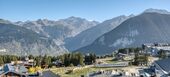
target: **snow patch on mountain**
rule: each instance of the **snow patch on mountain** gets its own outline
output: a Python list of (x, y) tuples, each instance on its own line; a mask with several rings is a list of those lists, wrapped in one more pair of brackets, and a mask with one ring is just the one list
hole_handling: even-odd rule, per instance
[(105, 45), (105, 41), (104, 43), (105, 37), (103, 35), (99, 40), (99, 42), (103, 45)]
[(133, 43), (134, 43), (135, 40), (134, 39), (130, 39), (126, 37), (118, 39), (112, 44), (108, 46), (110, 47), (113, 47), (120, 46), (124, 47)]
[(133, 37), (139, 35), (139, 34), (138, 30), (133, 30), (129, 32), (129, 36)]

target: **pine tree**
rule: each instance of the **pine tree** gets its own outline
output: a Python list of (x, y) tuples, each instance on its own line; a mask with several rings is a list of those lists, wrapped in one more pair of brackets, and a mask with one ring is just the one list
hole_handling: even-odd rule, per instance
[(41, 66), (41, 56), (37, 56), (35, 59), (36, 66)]
[(78, 53), (78, 57), (79, 63), (77, 64), (84, 65), (84, 59), (82, 54), (80, 53)]
[(4, 57), (0, 56), (0, 65), (4, 64), (3, 58)]
[(34, 56), (33, 55), (29, 55), (28, 58), (30, 59), (34, 59)]
[(46, 66), (47, 67), (51, 62), (51, 58), (46, 55), (45, 55), (42, 60), (42, 63), (41, 64)]

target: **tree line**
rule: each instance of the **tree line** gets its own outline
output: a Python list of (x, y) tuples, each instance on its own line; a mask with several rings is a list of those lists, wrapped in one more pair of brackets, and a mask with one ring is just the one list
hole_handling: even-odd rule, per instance
[(86, 64), (90, 64), (95, 63), (96, 59), (96, 55), (94, 54), (84, 55), (82, 53), (78, 52), (73, 52), (75, 53), (69, 53), (58, 56), (50, 56), (46, 55), (42, 56), (41, 55), (37, 56), (30, 55), (28, 56), (24, 56), (8, 55), (1, 55), (0, 58), (0, 65), (2, 65), (6, 63), (11, 63), (11, 61), (20, 61), (20, 60), (24, 61), (26, 58), (33, 59), (34, 61), (33, 65), (36, 66), (46, 67), (50, 67), (56, 64), (52, 63), (58, 61), (60, 61), (63, 65), (64, 66), (79, 66), (77, 65), (84, 66)]
[(87, 64), (92, 64), (96, 62), (96, 55), (91, 53), (87, 53), (89, 54), (84, 55), (79, 52), (74, 52), (76, 53), (71, 53), (62, 55), (57, 58), (59, 61), (60, 59), (62, 63), (63, 61), (64, 66), (75, 66), (79, 65), (83, 66)]
[(10, 63), (12, 61), (16, 61), (20, 59), (22, 57), (20, 57), (13, 55), (0, 55), (0, 65), (7, 63)]

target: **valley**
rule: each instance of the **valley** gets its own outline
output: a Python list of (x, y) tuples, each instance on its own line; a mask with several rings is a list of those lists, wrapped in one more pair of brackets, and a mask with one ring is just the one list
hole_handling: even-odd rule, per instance
[(137, 0), (73, 0), (75, 1), (69, 0), (0, 0), (0, 46), (0, 77), (170, 77), (170, 13), (169, 0)]

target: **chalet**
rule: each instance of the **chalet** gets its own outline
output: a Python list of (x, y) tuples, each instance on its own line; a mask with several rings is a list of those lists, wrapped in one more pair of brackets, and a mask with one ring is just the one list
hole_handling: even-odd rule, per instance
[(9, 64), (5, 64), (7, 65), (4, 65), (3, 69), (0, 70), (0, 77), (27, 77), (26, 73), (27, 71), (26, 67), (25, 69), (24, 66), (14, 66)]
[(122, 53), (118, 53), (115, 57), (115, 59), (120, 60), (126, 60), (124, 61), (129, 60), (133, 60), (135, 56), (134, 57), (134, 53), (126, 53), (128, 54)]
[(34, 64), (34, 60), (32, 59), (28, 59), (26, 58), (25, 60), (17, 61), (11, 61), (10, 65), (11, 64), (13, 65), (16, 64), (23, 65), (27, 68), (32, 67)]

